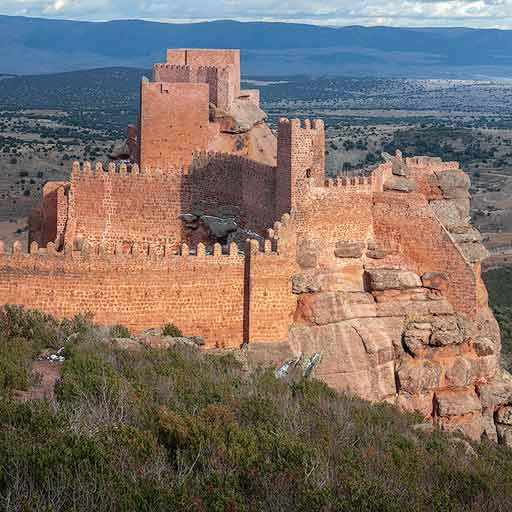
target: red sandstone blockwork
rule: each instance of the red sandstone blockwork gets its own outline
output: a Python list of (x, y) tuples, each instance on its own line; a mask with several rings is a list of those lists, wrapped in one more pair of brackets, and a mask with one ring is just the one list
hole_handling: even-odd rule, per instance
[(234, 243), (228, 254), (222, 254), (220, 245), (216, 244), (212, 255), (206, 255), (204, 245), (197, 246), (197, 255), (189, 255), (187, 246), (183, 247), (180, 256), (171, 251), (160, 256), (151, 250), (140, 246), (125, 253), (123, 247), (118, 245), (116, 254), (110, 254), (105, 245), (93, 249), (86, 245), (80, 253), (68, 246), (64, 252), (56, 252), (53, 243), (46, 249), (40, 249), (34, 244), (30, 254), (23, 254), (19, 244), (15, 245), (13, 253), (5, 253), (4, 246), (0, 243), (0, 296), (3, 303), (21, 304), (46, 311), (59, 317), (68, 317), (88, 310), (94, 313), (96, 321), (107, 324), (123, 323), (135, 331), (173, 321), (187, 336), (200, 334), (206, 338), (208, 346), (224, 346), (237, 347), (244, 341), (285, 341), (294, 306), (288, 267), (291, 258), (271, 250), (270, 240), (261, 254), (254, 254), (252, 263), (241, 254)]
[(171, 84), (143, 81), (141, 85), (141, 100), (139, 142), (140, 167), (171, 167), (188, 166), (191, 162), (194, 151), (206, 151), (208, 147), (208, 135), (209, 113), (208, 105), (209, 91), (208, 84), (187, 84), (177, 83)]
[(167, 55), (166, 62), (172, 65), (187, 66), (192, 66), (196, 67), (203, 66), (222, 68), (229, 66), (234, 66), (234, 89), (237, 96), (240, 92), (240, 50), (236, 49), (227, 49), (222, 50), (214, 49), (167, 49)]
[(113, 166), (105, 171), (100, 164), (94, 170), (88, 162), (81, 170), (78, 164), (73, 167), (65, 239), (66, 243), (72, 243), (78, 239), (96, 243), (104, 242), (111, 246), (117, 243), (131, 244), (135, 242), (142, 242), (153, 245), (161, 253), (166, 244), (176, 247), (182, 239), (182, 223), (178, 217), (184, 208), (182, 201), (182, 191), (186, 177), (181, 170), (170, 170), (165, 173), (154, 171), (141, 170), (134, 165), (129, 174), (125, 165), (117, 169)]

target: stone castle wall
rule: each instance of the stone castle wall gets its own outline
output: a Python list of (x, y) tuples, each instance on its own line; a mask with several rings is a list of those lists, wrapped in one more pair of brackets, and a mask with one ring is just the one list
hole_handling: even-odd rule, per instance
[(120, 244), (113, 248), (105, 244), (93, 245), (84, 242), (78, 252), (70, 244), (61, 252), (57, 252), (52, 242), (44, 249), (32, 244), (30, 253), (23, 253), (19, 245), (14, 245), (12, 252), (0, 244), (0, 295), (3, 304), (19, 304), (46, 311), (59, 317), (70, 317), (78, 313), (93, 312), (96, 321), (109, 325), (121, 323), (136, 331), (173, 322), (187, 335), (200, 334), (206, 338), (208, 347), (238, 347), (245, 341), (285, 341), (295, 305), (290, 286), (290, 256), (280, 253), (279, 243), (268, 241), (263, 248), (253, 246), (246, 258), (233, 243), (225, 255), (218, 244), (209, 253), (201, 243), (192, 254), (185, 244), (178, 254), (169, 247), (164, 254), (144, 244), (127, 247)]
[(138, 140), (139, 147), (138, 154), (142, 167), (176, 167), (187, 166), (191, 163), (193, 151), (204, 151), (208, 149), (209, 122), (209, 88), (207, 84), (197, 83), (170, 83), (142, 81), (141, 90), (140, 126)]

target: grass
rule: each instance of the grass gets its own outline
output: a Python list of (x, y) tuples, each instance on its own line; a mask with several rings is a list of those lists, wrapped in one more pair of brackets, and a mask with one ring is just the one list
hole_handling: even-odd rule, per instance
[(37, 313), (16, 309), (15, 322), (0, 323), (2, 354), (12, 354), (12, 366), (25, 371), (38, 349), (47, 344), (58, 345), (64, 338), (66, 359), (56, 390), (56, 403), (39, 402), (17, 403), (10, 392), (18, 386), (16, 379), (0, 380), (3, 391), (0, 395), (0, 510), (67, 511), (113, 510), (180, 511), (460, 511), (508, 510), (512, 505), (512, 451), (489, 443), (473, 444), (476, 454), (471, 456), (462, 445), (444, 433), (423, 434), (412, 428), (420, 419), (386, 404), (373, 404), (336, 392), (316, 380), (283, 381), (276, 378), (272, 370), (258, 369), (247, 373), (231, 355), (213, 355), (185, 346), (167, 350), (142, 348), (138, 351), (124, 351), (111, 342), (111, 334), (82, 318), (63, 323)]

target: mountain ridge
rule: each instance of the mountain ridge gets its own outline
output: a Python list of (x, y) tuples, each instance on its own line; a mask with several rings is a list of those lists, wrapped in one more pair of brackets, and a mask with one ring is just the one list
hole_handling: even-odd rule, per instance
[(512, 30), (463, 28), (369, 27), (357, 25), (333, 27), (277, 22), (245, 22), (226, 20), (191, 23), (166, 23), (142, 20), (116, 20), (101, 22), (61, 20), (0, 15), (0, 73), (27, 74), (48, 73), (105, 67), (125, 67), (148, 68), (153, 61), (163, 60), (162, 47), (195, 47), (242, 48), (243, 71), (252, 74), (270, 75), (300, 73), (323, 74), (440, 75), (480, 73), (479, 67), (496, 74), (512, 75)]

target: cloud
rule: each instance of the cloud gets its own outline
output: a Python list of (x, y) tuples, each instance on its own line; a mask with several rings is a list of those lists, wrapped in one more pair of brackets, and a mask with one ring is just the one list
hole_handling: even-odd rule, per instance
[(5, 14), (91, 20), (101, 20), (135, 18), (179, 22), (218, 19), (285, 21), (332, 25), (362, 24), (369, 25), (417, 26), (460, 26), (512, 28), (512, 0), (361, 0), (357, 2), (350, 0), (1, 0), (0, 13)]

